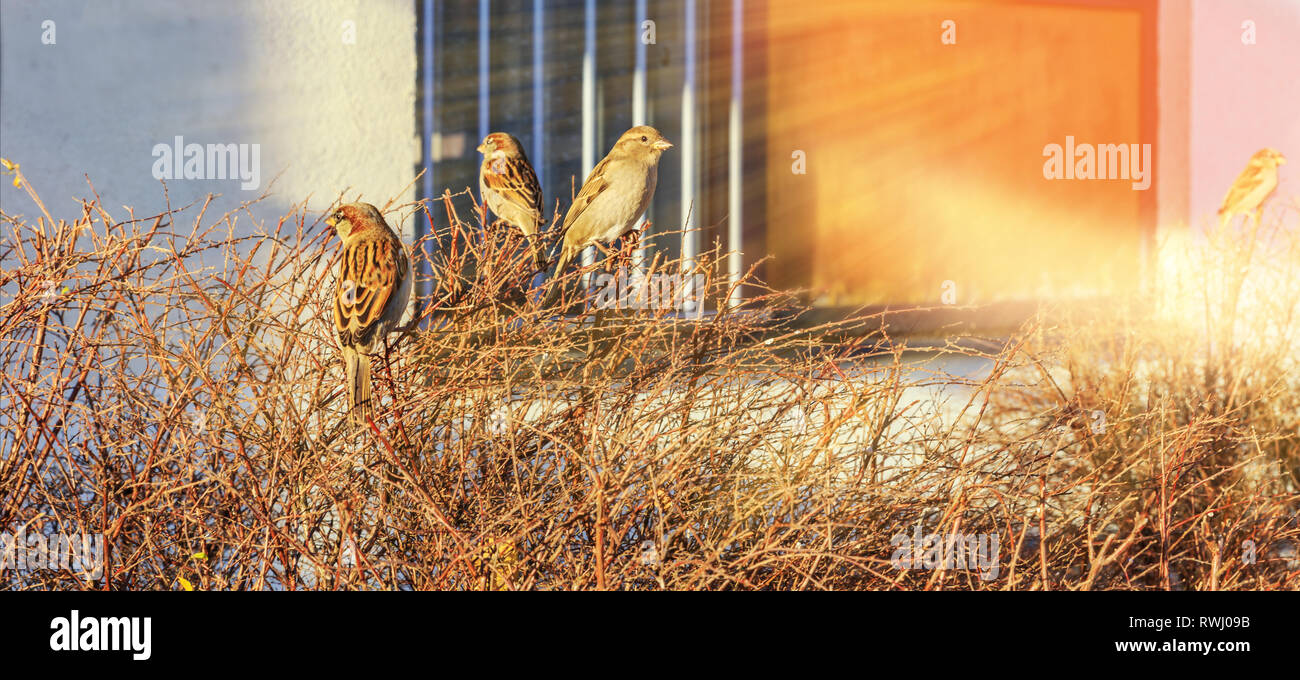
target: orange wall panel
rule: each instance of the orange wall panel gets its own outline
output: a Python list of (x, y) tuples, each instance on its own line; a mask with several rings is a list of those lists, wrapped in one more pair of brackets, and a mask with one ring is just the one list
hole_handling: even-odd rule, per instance
[[(824, 302), (834, 304), (937, 303), (945, 280), (955, 282), (960, 303), (1109, 293), (1136, 282), (1145, 196), (1126, 180), (1048, 180), (1043, 177), (1044, 146), (1073, 136), (1078, 143), (1130, 144), (1156, 141), (1143, 138), (1141, 14), (1122, 5), (1010, 3), (992, 6), (953, 2), (876, 3), (771, 1), (762, 27), (768, 67), (762, 89), (766, 98), (768, 249), (775, 258), (767, 270), (776, 287), (811, 286)], [(956, 21), (957, 45), (941, 44), (942, 21)], [(798, 149), (807, 155), (807, 174), (793, 174), (791, 154)]]

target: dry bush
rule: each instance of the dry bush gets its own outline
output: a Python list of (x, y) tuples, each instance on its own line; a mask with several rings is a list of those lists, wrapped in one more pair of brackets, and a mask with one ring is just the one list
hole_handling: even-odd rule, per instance
[(1027, 335), (1020, 364), (996, 395), (994, 441), (999, 447), (1036, 451), (1041, 458), (1024, 473), (1038, 476), (1039, 498), (1021, 498), (1022, 515), (1046, 517), (1047, 537), (1040, 560), (1042, 582), (1074, 588), (1245, 589), (1295, 589), (1300, 583), (1296, 546), (1300, 543), (1300, 339), (1300, 228), (1280, 216), (1262, 226), (1248, 224), (1207, 229), (1205, 238), (1171, 237), (1161, 244), (1149, 287), (1135, 300), (1114, 300), (1103, 313), (1078, 314), (1056, 309), (1054, 326)]
[[(796, 297), (770, 290), (730, 309), (717, 248), (694, 259), (708, 311), (696, 319), (675, 309), (597, 309), (593, 298), (570, 295), (563, 309), (540, 309), (521, 239), (513, 229), (481, 228), (471, 196), (459, 194), (413, 208), (432, 234), (413, 246), (418, 293), (409, 327), (391, 337), (389, 356), (375, 360), (376, 420), (366, 432), (345, 431), (342, 370), (326, 311), (337, 244), (316, 215), (299, 208), (271, 224), (256, 220), (257, 203), (215, 217), (202, 204), (146, 217), (111, 216), (96, 198), (67, 220), (54, 220), (29, 188), (37, 219), (7, 214), (0, 332), (5, 388), (0, 420), (0, 527), (104, 534), (110, 547), (105, 578), (92, 583), (71, 572), (3, 573), (6, 588), (200, 589), (400, 588), (405, 589), (750, 589), (1295, 587), (1295, 572), (1268, 551), (1294, 536), (1296, 452), (1294, 353), (1237, 351), (1201, 365), (1165, 327), (1140, 327), (1149, 309), (1051, 326), (1040, 320), (1008, 340), (980, 345), (958, 337), (920, 355), (874, 329), (875, 317), (807, 327)], [(996, 576), (976, 569), (898, 569), (889, 564), (898, 538), (923, 533), (996, 535), (1002, 550)], [(1244, 566), (1230, 548), (1248, 536), (1260, 544), (1260, 563)], [(1104, 410), (1107, 428), (1094, 434), (1081, 419)], [(683, 262), (654, 260), (652, 272), (678, 272)], [(977, 366), (966, 375), (949, 375), (935, 365)]]

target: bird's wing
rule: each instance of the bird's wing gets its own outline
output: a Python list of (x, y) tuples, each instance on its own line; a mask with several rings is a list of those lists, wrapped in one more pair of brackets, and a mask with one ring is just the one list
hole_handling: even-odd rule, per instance
[(591, 172), (566, 215), (561, 231), (566, 236), (568, 231), (586, 209), (590, 207), (593, 201), (611, 185), (606, 173), (610, 162), (610, 157), (606, 156)]
[(390, 237), (359, 239), (345, 246), (335, 291), (334, 318), (336, 331), (343, 346), (368, 345), (389, 302), (408, 273), (409, 265), (399, 241)]
[(1240, 207), (1243, 201), (1260, 187), (1264, 180), (1263, 169), (1252, 165), (1244, 169), (1236, 179), (1225, 196), (1224, 200), (1218, 212), (1221, 214), (1228, 210)]
[(540, 218), (542, 211), (542, 198), (539, 181), (531, 165), (522, 157), (513, 162), (497, 159), (486, 162), (481, 173), (483, 182), (486, 186), (509, 202), (533, 213)]

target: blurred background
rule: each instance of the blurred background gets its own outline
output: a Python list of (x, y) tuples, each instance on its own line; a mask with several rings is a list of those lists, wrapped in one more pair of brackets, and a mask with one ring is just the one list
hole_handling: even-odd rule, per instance
[[(777, 0), (240, 0), (231, 2), (119, 0), (0, 0), (0, 155), (18, 164), (57, 217), (80, 213), (74, 197), (90, 197), (87, 177), (109, 206), (128, 205), (147, 215), (219, 192), (221, 212), (271, 189), (255, 216), (272, 220), (297, 203), (321, 211), (342, 192), (381, 205), (477, 189), (478, 141), (490, 130), (516, 134), (539, 172), (549, 208), (567, 209), (573, 191), (624, 129), (651, 123), (678, 145), (663, 158), (649, 246), (676, 257), (720, 245), (741, 253), (727, 264), (736, 273), (763, 260), (760, 274), (778, 288), (807, 288), (810, 298), (827, 308), (938, 303), (950, 282), (961, 304), (1104, 296), (1134, 288), (1159, 233), (1203, 229), (1251, 153), (1267, 145), (1300, 160), (1300, 1), (1277, 0), (1006, 0), (1001, 2)], [(1066, 141), (1097, 144), (1152, 144), (1153, 182), (1137, 192), (1128, 180), (1048, 181), (1043, 177), (1044, 146)], [(155, 144), (187, 143), (260, 144), (260, 187), (243, 191), (238, 180), (169, 180), (166, 195), (151, 172)], [(0, 209), (11, 214), (35, 213), (24, 193), (7, 183), (0, 190)], [(1274, 206), (1293, 200), (1296, 164), (1285, 166)], [(406, 210), (399, 227), (412, 239), (428, 228)], [(468, 215), (469, 197), (458, 196), (458, 210)]]

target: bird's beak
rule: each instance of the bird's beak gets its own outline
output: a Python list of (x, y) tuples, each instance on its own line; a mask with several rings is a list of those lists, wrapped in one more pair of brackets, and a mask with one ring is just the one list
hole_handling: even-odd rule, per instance
[(664, 139), (661, 139), (656, 141), (652, 144), (652, 148), (658, 150), (666, 150), (672, 148), (673, 144)]
[(326, 219), (325, 222), (330, 228), (334, 228), (336, 222), (332, 215)]
[(487, 153), (486, 144), (481, 144), (475, 149), (480, 153), (486, 154)]
[(1279, 164), (1277, 165), (1286, 164), (1287, 161), (1285, 157), (1280, 154), (1279, 154), (1277, 158), (1277, 162)]

